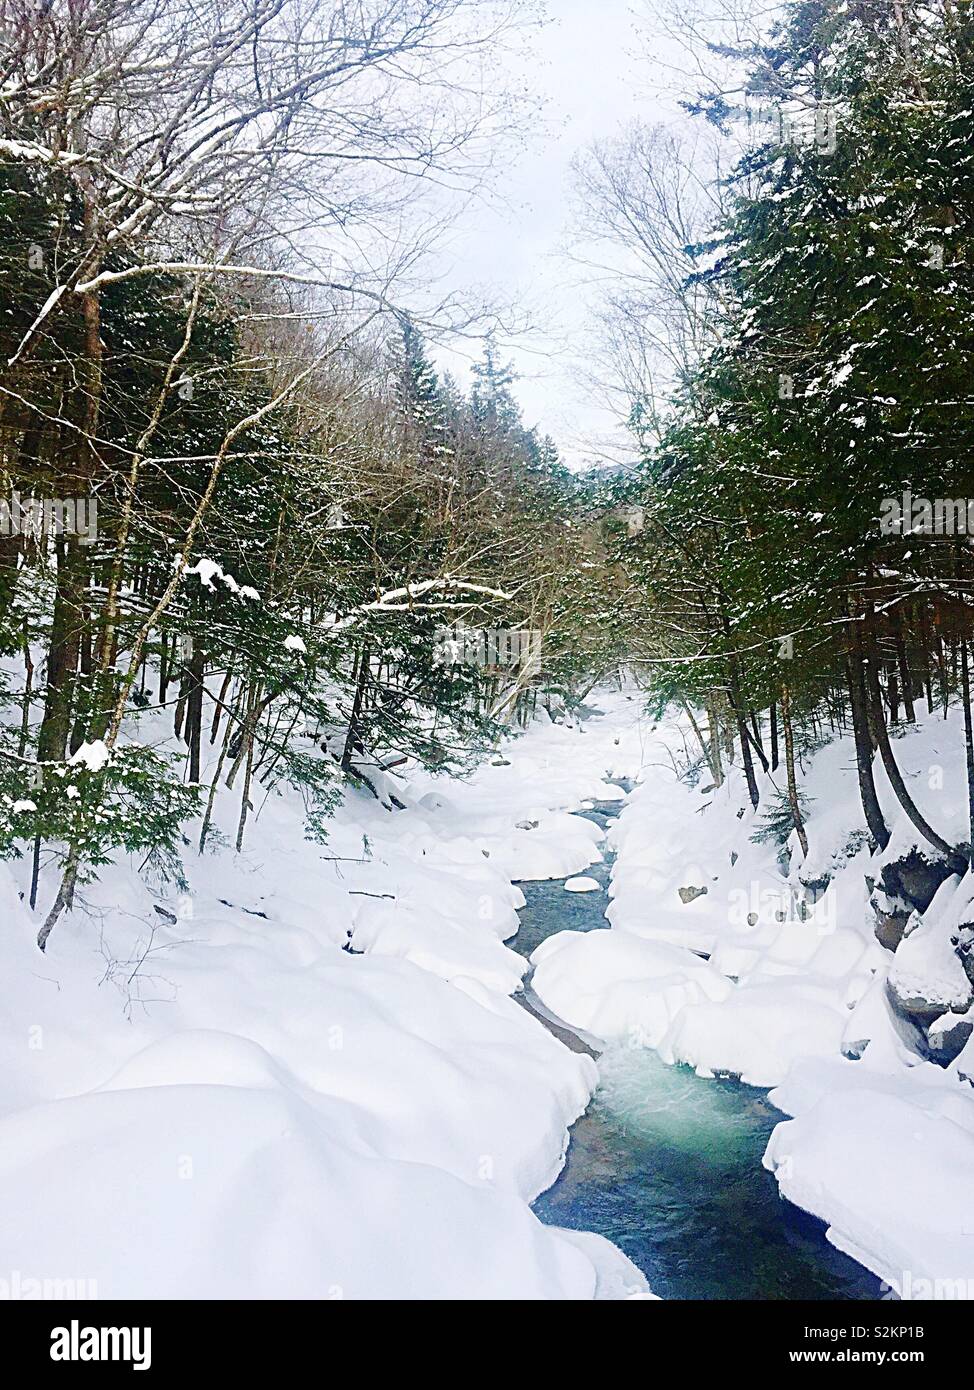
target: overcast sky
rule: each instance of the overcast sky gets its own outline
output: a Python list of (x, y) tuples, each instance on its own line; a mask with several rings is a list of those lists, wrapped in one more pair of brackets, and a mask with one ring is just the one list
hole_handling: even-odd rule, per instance
[[(528, 310), (537, 327), (530, 337), (503, 347), (521, 376), (516, 389), (527, 422), (552, 435), (567, 460), (579, 463), (611, 441), (622, 446), (626, 439), (609, 412), (580, 378), (574, 364), (585, 348), (586, 308), (578, 271), (563, 253), (570, 233), (571, 160), (595, 139), (612, 135), (637, 114), (653, 121), (672, 113), (648, 93), (653, 68), (647, 58), (642, 7), (627, 0), (548, 0), (549, 23), (532, 40), (531, 81), (546, 101), (543, 123), (515, 163), (500, 176), (492, 206), (479, 205), (467, 211), (442, 256), (446, 281), (458, 287), (484, 282)], [(467, 384), (470, 358), (440, 349), (436, 359)]]

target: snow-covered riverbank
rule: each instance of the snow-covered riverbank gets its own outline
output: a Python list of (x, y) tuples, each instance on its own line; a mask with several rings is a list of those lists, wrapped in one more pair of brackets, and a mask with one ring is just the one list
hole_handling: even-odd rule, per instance
[[(115, 865), (87, 889), (43, 958), (32, 944), (35, 924), (23, 903), (24, 864), (1, 870), (8, 966), (0, 986), (0, 1275), (94, 1289), (99, 1296), (460, 1297), (568, 1298), (631, 1297), (647, 1290), (637, 1269), (601, 1236), (542, 1225), (528, 1205), (558, 1177), (572, 1124), (586, 1107), (599, 1075), (591, 1057), (568, 1050), (512, 998), (529, 965), (510, 945), (524, 897), (513, 881), (579, 877), (602, 860), (603, 829), (571, 812), (613, 794), (605, 780), (639, 779), (608, 835), (616, 852), (605, 930), (555, 933), (534, 951), (533, 989), (550, 1012), (592, 1035), (764, 1087), (785, 1115), (765, 1155), (784, 1196), (828, 1222), (831, 1241), (911, 1297), (940, 1282), (974, 1293), (973, 1106), (970, 1045), (948, 1067), (934, 1064), (886, 1001), (890, 972), (916, 992), (950, 996), (939, 1017), (958, 1020), (969, 1002), (949, 935), (962, 919), (967, 889), (952, 879), (894, 954), (876, 942), (865, 877), (879, 871), (862, 846), (850, 751), (841, 739), (812, 755), (803, 786), (812, 803), (809, 864), (781, 868), (772, 845), (752, 842), (755, 823), (737, 773), (719, 790), (689, 787), (673, 770), (684, 736), (671, 722), (652, 730), (635, 695), (601, 695), (600, 712), (576, 724), (541, 721), (462, 783), (423, 775), (394, 782), (399, 811), (358, 792), (345, 797), (324, 847), (303, 840), (299, 805), (272, 794), (260, 808), (246, 853), (185, 854), (187, 888), (151, 890), (135, 863)], [(914, 784), (929, 766), (957, 769), (956, 729), (933, 720), (897, 745)], [(831, 881), (818, 901), (802, 908), (799, 870)], [(910, 836), (898, 825), (895, 853)]]
[(112, 868), (85, 890), (42, 958), (32, 943), (37, 927), (17, 893), (25, 887), (25, 864), (1, 869), (6, 966), (0, 991), (0, 1276), (109, 1297), (621, 1297), (646, 1288), (636, 1269), (606, 1240), (542, 1225), (527, 1204), (554, 1180), (563, 1162), (568, 1127), (587, 1105), (597, 1075), (591, 1058), (569, 1052), (511, 998), (527, 963), (503, 943), (517, 929), (515, 878), (564, 876), (600, 860), (600, 830), (567, 812), (603, 789), (605, 773), (634, 773), (640, 763), (637, 705), (622, 698), (611, 717), (618, 729), (539, 725), (465, 785), (425, 778), (395, 785), (406, 810), (385, 810), (366, 793), (347, 796), (324, 848), (303, 840), (300, 806), (272, 795), (260, 809), (245, 853), (185, 854), (187, 889), (149, 891), (134, 862)]
[[(675, 725), (663, 725), (648, 740), (643, 779), (610, 833), (616, 851), (608, 931), (554, 936), (535, 951), (534, 990), (559, 1017), (608, 1039), (656, 1049), (666, 1062), (690, 1064), (701, 1076), (728, 1075), (774, 1089), (770, 1099), (790, 1117), (773, 1134), (765, 1159), (785, 1196), (828, 1223), (830, 1239), (906, 1297), (974, 1297), (974, 1092), (966, 1078), (974, 1071), (971, 1043), (946, 1067), (928, 1059), (931, 1047), (958, 1025), (970, 1032), (972, 988), (952, 941), (970, 916), (971, 881), (948, 878), (925, 914), (915, 913), (895, 954), (878, 944), (867, 882), (917, 843), (885, 780), (879, 790), (894, 837), (883, 857), (871, 860), (867, 852), (849, 738), (829, 742), (809, 759), (802, 784), (811, 806), (807, 863), (792, 844), (791, 864), (781, 865), (774, 845), (751, 841), (756, 825), (739, 772), (717, 791), (705, 783), (693, 790), (675, 776), (668, 751), (683, 751), (683, 737)], [(897, 741), (897, 755), (917, 797), (957, 841), (964, 836), (963, 750), (959, 725), (934, 715)], [(927, 1027), (928, 1040), (889, 1005), (890, 985)], [(802, 884), (828, 878), (828, 889), (813, 901)]]

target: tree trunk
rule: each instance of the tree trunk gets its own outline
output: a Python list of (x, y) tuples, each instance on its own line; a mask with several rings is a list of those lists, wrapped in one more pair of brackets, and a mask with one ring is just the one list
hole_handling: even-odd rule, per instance
[(200, 767), (202, 728), (205, 660), (201, 644), (194, 639), (192, 652), (187, 668), (189, 686), (186, 710), (186, 733), (189, 750), (189, 760), (188, 781), (192, 784), (198, 784), (200, 780)]
[(852, 620), (852, 638), (846, 664), (856, 755), (857, 770), (861, 802), (868, 829), (874, 841), (881, 850), (886, 848), (890, 838), (877, 795), (873, 774), (874, 752), (868, 714), (868, 705), (865, 688), (861, 636), (858, 623)]
[(708, 728), (708, 740), (711, 762), (714, 773), (715, 783), (718, 787), (723, 784), (724, 776), (721, 751), (721, 732), (716, 697), (712, 696), (707, 700)]
[(707, 762), (716, 785), (720, 785), (720, 780), (709, 743), (705, 738), (689, 704), (686, 700), (681, 700), (681, 704), (688, 718), (704, 757)]
[(911, 723), (916, 722), (912, 688), (912, 678), (909, 666), (900, 617), (897, 615), (894, 620), (894, 638), (904, 706), (907, 721)]
[(869, 688), (871, 693), (879, 751), (893, 791), (911, 822), (924, 839), (948, 860), (953, 873), (964, 873), (967, 867), (967, 860), (963, 857), (930, 826), (911, 797), (900, 772), (893, 753), (884, 719), (877, 659), (872, 651), (867, 666)]
[(790, 710), (790, 691), (784, 683), (781, 688), (781, 712), (785, 750), (788, 797), (794, 827), (797, 833), (804, 860), (808, 858), (808, 841), (801, 814), (795, 770), (793, 731)]
[(72, 719), (74, 687), (80, 659), (80, 645), (85, 586), (84, 581), (85, 561), (80, 547), (74, 538), (66, 539), (58, 550), (57, 580), (48, 650), (45, 706), (38, 741), (38, 760), (43, 761), (60, 761), (65, 757)]
[(969, 814), (969, 827), (970, 839), (969, 862), (974, 869), (974, 737), (972, 737), (972, 718), (970, 698), (970, 683), (968, 643), (965, 638), (961, 646), (961, 665), (966, 762)]
[(340, 765), (343, 772), (348, 773), (352, 771), (352, 755), (356, 745), (361, 742), (360, 735), (361, 714), (370, 673), (370, 660), (368, 644), (365, 643), (360, 654), (358, 676)]
[(740, 692), (736, 672), (736, 663), (732, 658), (730, 666), (731, 671), (729, 700), (736, 722), (741, 748), (741, 753), (747, 787), (752, 806), (755, 810), (759, 803), (759, 795), (749, 741), (749, 733), (741, 702)]

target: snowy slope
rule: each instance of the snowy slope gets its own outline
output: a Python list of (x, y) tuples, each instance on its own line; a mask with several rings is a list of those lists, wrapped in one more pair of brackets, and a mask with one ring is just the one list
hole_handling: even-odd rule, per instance
[[(243, 854), (184, 852), (188, 891), (147, 886), (135, 863), (120, 862), (83, 890), (78, 909), (60, 922), (43, 958), (32, 944), (38, 923), (23, 905), (24, 865), (0, 869), (5, 969), (0, 986), (0, 1267), (35, 1278), (90, 1280), (100, 1297), (573, 1298), (638, 1296), (646, 1282), (626, 1258), (601, 1237), (545, 1227), (527, 1204), (555, 1179), (563, 1161), (568, 1127), (586, 1105), (597, 1076), (592, 1059), (571, 1052), (510, 998), (526, 965), (507, 946), (522, 898), (510, 878), (570, 874), (600, 860), (599, 830), (566, 811), (597, 792), (607, 771), (636, 772), (640, 759), (633, 705), (621, 701), (618, 737), (542, 722), (468, 782), (447, 787), (425, 775), (396, 786), (405, 811), (388, 811), (365, 792), (347, 795), (324, 848), (304, 841), (300, 805), (273, 794), (257, 809)], [(217, 821), (229, 841), (237, 808), (223, 795)]]

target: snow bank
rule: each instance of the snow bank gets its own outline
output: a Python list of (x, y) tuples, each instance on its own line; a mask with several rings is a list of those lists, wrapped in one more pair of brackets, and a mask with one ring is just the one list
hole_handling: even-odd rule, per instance
[[(600, 860), (602, 831), (567, 810), (601, 794), (609, 744), (622, 771), (634, 772), (639, 752), (621, 720), (617, 743), (574, 727), (541, 723), (468, 781), (444, 789), (441, 778), (387, 779), (407, 809), (393, 813), (365, 792), (350, 792), (330, 824), (327, 847), (305, 841), (299, 800), (273, 792), (257, 808), (244, 853), (185, 854), (186, 888), (151, 887), (122, 859), (83, 892), (83, 908), (62, 919), (43, 959), (32, 945), (36, 928), (7, 869), (0, 865), (0, 920), (6, 968), (0, 982), (0, 1268), (96, 1282), (99, 1297), (619, 1298), (645, 1296), (646, 1281), (624, 1255), (598, 1236), (544, 1226), (528, 1205), (561, 1171), (570, 1125), (587, 1105), (597, 1075), (592, 1060), (565, 1047), (508, 995), (520, 986), (525, 962), (502, 943), (516, 932), (522, 896), (511, 876), (563, 876)], [(220, 794), (212, 845), (231, 844), (237, 808)]]
[(948, 1011), (964, 1013), (971, 1004), (974, 992), (953, 942), (960, 917), (969, 906), (971, 894), (970, 887), (963, 888), (958, 876), (951, 876), (942, 886), (925, 914), (914, 913), (896, 950), (888, 975), (890, 989), (903, 1003), (908, 1012), (942, 1014)]
[[(829, 1238), (907, 1297), (974, 1297), (974, 1019), (974, 991), (969, 973), (974, 952), (974, 881), (949, 878), (925, 912), (914, 912), (894, 955), (877, 942), (867, 880), (917, 846), (917, 832), (900, 809), (879, 763), (876, 786), (893, 837), (884, 855), (869, 858), (850, 737), (838, 738), (806, 758), (800, 788), (809, 802), (807, 860), (792, 839), (786, 852), (750, 838), (758, 828), (739, 769), (731, 769), (723, 787), (689, 787), (677, 778), (670, 759), (683, 753), (685, 729), (664, 722), (649, 738), (641, 781), (608, 834), (615, 852), (607, 931), (552, 939), (538, 950), (534, 987), (552, 1012), (600, 1036), (656, 1048), (665, 1061), (693, 1066), (702, 1075), (734, 1075), (753, 1085), (775, 1086), (770, 1099), (792, 1117), (776, 1128), (765, 1159), (786, 1197), (827, 1222)], [(946, 837), (960, 843), (967, 837), (962, 726), (956, 713), (924, 719), (896, 741), (896, 757), (919, 806)], [(692, 950), (709, 956), (706, 977), (682, 968)], [(774, 790), (761, 778), (764, 803)]]
[(523, 1298), (594, 1297), (600, 1278), (632, 1278), (607, 1241), (581, 1248), (540, 1224), (513, 1189), (462, 1180), (437, 1165), (398, 1161), (369, 1143), (354, 1105), (307, 1101), (289, 1086), (250, 1086), (222, 1080), (217, 1084), (177, 1084), (101, 1092), (17, 1113), (0, 1124), (0, 1165), (5, 1211), (0, 1248), (7, 1267), (54, 1271), (95, 1282), (99, 1297), (239, 1298)]
[(622, 931), (565, 932), (548, 937), (532, 954), (532, 988), (548, 1009), (571, 1025), (604, 1040), (630, 1038), (636, 1045), (657, 1046), (680, 1011), (702, 999), (726, 999), (732, 985), (702, 960), (682, 948), (651, 942)]
[(802, 1064), (772, 1100), (801, 1114), (774, 1129), (764, 1163), (776, 1176), (783, 1195), (827, 1222), (829, 1240), (872, 1270), (903, 1297), (974, 1297), (974, 1196), (969, 1177), (974, 1168), (974, 1103), (939, 1069), (926, 1062), (895, 1071), (869, 1070), (863, 1063), (833, 1060)]
[(681, 1012), (658, 1050), (665, 1061), (688, 1063), (702, 1076), (730, 1075), (756, 1086), (772, 1086), (783, 1080), (793, 1062), (801, 1057), (834, 1055), (839, 1050), (845, 1019), (835, 1007), (832, 994), (792, 978), (733, 991), (720, 1005), (692, 1005)]

